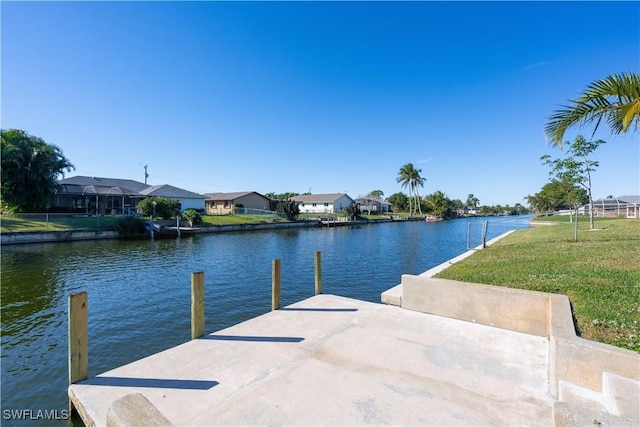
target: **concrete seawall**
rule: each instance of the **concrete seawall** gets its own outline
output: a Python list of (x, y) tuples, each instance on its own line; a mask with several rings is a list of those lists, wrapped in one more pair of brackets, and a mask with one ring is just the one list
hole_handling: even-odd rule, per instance
[[(249, 231), (269, 230), (342, 226), (351, 226), (392, 222), (392, 220), (358, 220), (346, 222), (335, 222), (328, 225), (317, 221), (304, 221), (277, 223), (245, 224), (214, 225), (203, 227), (186, 227), (186, 222), (182, 222), (180, 226), (183, 235), (204, 234)], [(17, 232), (6, 232), (0, 233), (0, 244), (4, 245), (34, 243), (63, 242), (86, 240), (119, 239), (120, 235), (117, 231), (109, 230), (63, 230), (61, 231)], [(174, 233), (177, 239), (177, 233), (174, 221), (154, 221), (163, 226), (170, 233)], [(137, 237), (140, 238), (148, 238), (147, 234)]]
[(112, 239), (118, 238), (120, 234), (116, 231), (106, 230), (64, 230), (62, 231), (30, 232), (9, 232), (1, 233), (0, 238), (0, 244), (5, 245), (17, 244), (34, 243), (69, 242), (70, 241), (95, 240)]
[(583, 410), (594, 411), (621, 418), (618, 422), (625, 425), (625, 419), (640, 424), (640, 354), (617, 347), (583, 339), (576, 336), (568, 296), (537, 292), (409, 275), (402, 275), (402, 308), (496, 327), (547, 338), (549, 342), (549, 392), (557, 401), (566, 404), (560, 406), (561, 419), (571, 420)]

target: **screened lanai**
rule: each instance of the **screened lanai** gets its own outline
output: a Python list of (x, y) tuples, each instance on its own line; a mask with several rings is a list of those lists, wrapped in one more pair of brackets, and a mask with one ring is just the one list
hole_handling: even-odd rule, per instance
[(88, 215), (128, 215), (135, 214), (137, 202), (146, 197), (137, 192), (118, 186), (109, 186), (89, 185), (85, 186), (74, 184), (62, 184), (55, 197), (53, 210), (63, 212), (70, 212)]
[(609, 198), (594, 200), (593, 203), (594, 216), (599, 217), (635, 218), (640, 218), (640, 196), (622, 196), (617, 198)]

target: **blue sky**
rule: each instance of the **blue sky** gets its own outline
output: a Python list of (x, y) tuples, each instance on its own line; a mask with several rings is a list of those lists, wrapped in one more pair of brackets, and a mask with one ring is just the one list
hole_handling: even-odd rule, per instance
[[(548, 179), (548, 170), (538, 159), (545, 153), (557, 158), (563, 154), (546, 143), (543, 132), (545, 121), (557, 107), (579, 94), (591, 81), (624, 71), (640, 72), (640, 2), (47, 2), (1, 2), (2, 41), (2, 129), (19, 128), (60, 147), (77, 169), (66, 176), (83, 175), (144, 180), (144, 165), (148, 165), (149, 184), (169, 184), (199, 193), (237, 191), (319, 193), (347, 192), (353, 198), (379, 188), (387, 196), (404, 189), (395, 181), (400, 168), (411, 161), (426, 179), (422, 196), (438, 190), (464, 201), (471, 192), (485, 205), (525, 203), (523, 197), (538, 192)], [(613, 137), (605, 126), (594, 137), (608, 141), (592, 157), (601, 163), (593, 178), (594, 197), (640, 194), (640, 132)], [(579, 133), (591, 138), (593, 127), (569, 130), (565, 139), (572, 140)]]

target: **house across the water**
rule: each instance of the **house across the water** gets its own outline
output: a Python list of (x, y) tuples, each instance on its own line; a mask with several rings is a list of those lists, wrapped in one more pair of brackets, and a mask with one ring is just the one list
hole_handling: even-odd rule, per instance
[[(628, 195), (630, 196), (622, 196), (614, 198), (609, 198), (594, 200), (593, 203), (594, 216), (599, 217), (636, 218), (640, 218), (640, 196)], [(581, 210), (583, 210), (585, 214), (588, 214), (589, 205), (585, 205)]]
[(135, 213), (137, 204), (143, 199), (154, 196), (163, 197), (178, 201), (181, 205), (181, 210), (191, 209), (204, 210), (205, 196), (169, 185), (148, 185), (134, 180), (110, 178), (79, 176), (68, 178), (58, 181), (59, 189), (53, 200), (53, 210), (61, 212), (72, 212), (90, 215), (127, 215)]
[(238, 208), (243, 208), (247, 210), (264, 211), (272, 211), (272, 201), (268, 198), (261, 194), (253, 191), (248, 191), (244, 192), (222, 193), (205, 193), (205, 213), (211, 215), (219, 215), (234, 214)]
[(339, 213), (349, 206), (354, 203), (354, 200), (345, 193), (332, 193), (330, 194), (320, 194), (300, 195), (292, 197), (291, 200), (300, 203), (300, 213)]

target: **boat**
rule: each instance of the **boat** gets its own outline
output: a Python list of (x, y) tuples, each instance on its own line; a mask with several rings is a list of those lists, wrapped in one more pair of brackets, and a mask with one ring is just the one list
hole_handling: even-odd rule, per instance
[(443, 219), (443, 218), (431, 215), (427, 215), (426, 217), (425, 215), (425, 221), (428, 222), (433, 222), (442, 221)]

